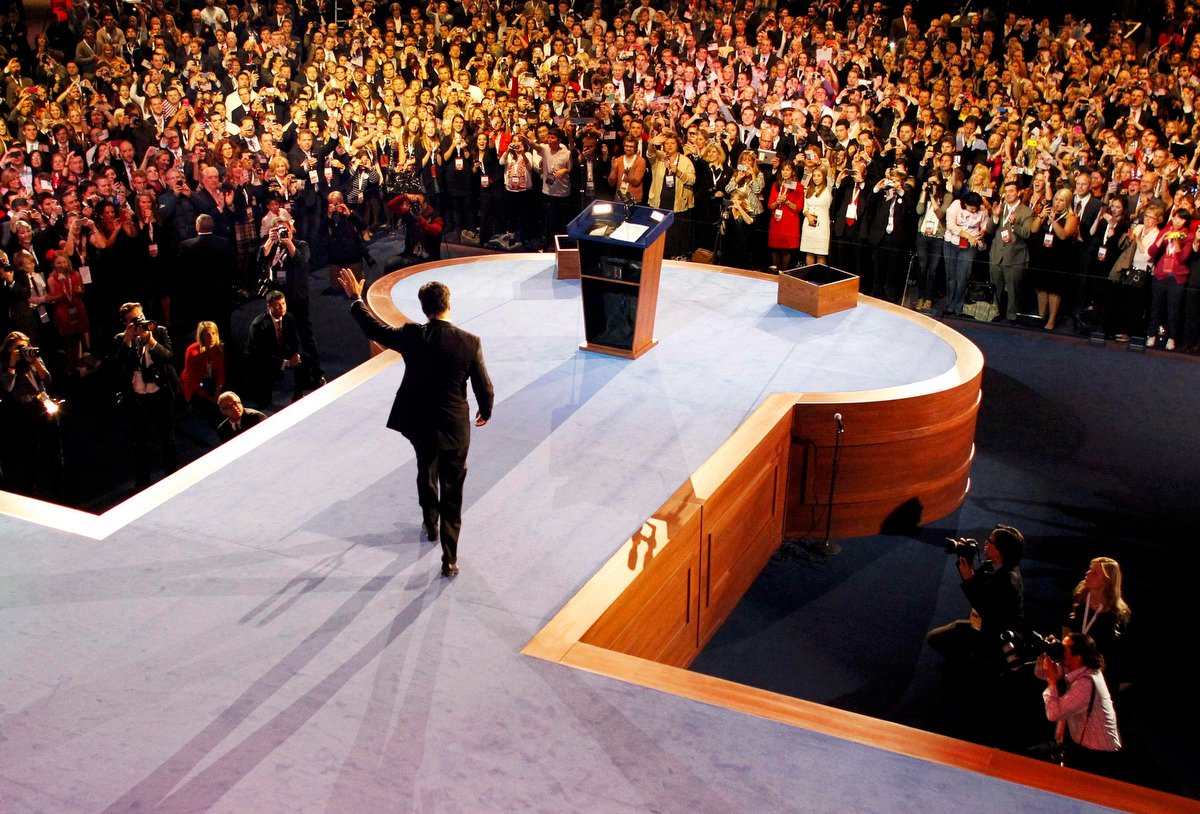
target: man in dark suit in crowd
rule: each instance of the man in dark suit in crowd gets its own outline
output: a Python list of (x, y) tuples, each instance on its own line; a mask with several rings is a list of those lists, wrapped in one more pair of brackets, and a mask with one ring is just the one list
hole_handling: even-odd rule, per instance
[(187, 336), (193, 334), (199, 321), (208, 320), (216, 322), (221, 336), (232, 336), (231, 319), (234, 303), (233, 291), (237, 272), (237, 255), (232, 241), (213, 234), (213, 218), (209, 215), (201, 214), (195, 220), (197, 236), (183, 241), (179, 250), (179, 267), (174, 278), (174, 290), (171, 301), (172, 323), (177, 334)]
[(855, 161), (853, 167), (834, 189), (831, 216), (832, 249), (830, 258), (835, 266), (860, 277), (860, 291), (873, 291), (875, 273), (870, 261), (870, 253), (866, 240), (874, 195), (866, 177), (866, 170), (861, 161)]
[(266, 297), (267, 310), (251, 323), (247, 348), (247, 378), (256, 402), (264, 409), (270, 406), (275, 385), (289, 369), (294, 371), (292, 403), (301, 398), (306, 387), (318, 387), (324, 384), (324, 379), (314, 373), (314, 359), (303, 349), (297, 324), (293, 315), (288, 313), (285, 295), (280, 290), (272, 290)]
[(887, 171), (885, 178), (876, 184), (873, 193), (876, 202), (867, 227), (867, 241), (872, 248), (872, 257), (876, 267), (872, 295), (899, 304), (903, 297), (917, 229), (915, 209), (916, 194), (908, 187), (907, 172), (897, 167)]
[(418, 498), (422, 510), (425, 535), (431, 540), (442, 539), (442, 574), (450, 578), (458, 573), (457, 546), (461, 525), (462, 497), (470, 435), (469, 406), (466, 399), (466, 384), (469, 379), (478, 404), (474, 426), (483, 427), (492, 415), (494, 391), (483, 360), (480, 338), (450, 324), (450, 295), (447, 286), (433, 281), (422, 286), (418, 294), (427, 324), (410, 323), (398, 328), (387, 326), (370, 313), (362, 299), (363, 282), (347, 269), (342, 270), (339, 280), (347, 295), (355, 299), (350, 313), (370, 340), (403, 354), (406, 369), (387, 423), (388, 428), (401, 432), (413, 445), (416, 454)]
[(174, 402), (181, 389), (178, 375), (172, 363), (172, 347), (167, 329), (145, 320), (141, 304), (132, 302), (122, 305), (119, 312), (126, 328), (114, 338), (111, 362), (118, 382), (121, 409), (128, 415), (133, 428), (136, 482), (139, 488), (150, 485), (149, 443), (152, 431), (158, 435), (164, 474), (171, 474), (179, 467), (174, 429)]
[(262, 422), (267, 417), (261, 411), (245, 407), (237, 393), (226, 390), (218, 398), (218, 406), (225, 420), (217, 426), (217, 434), (222, 442), (226, 442)]

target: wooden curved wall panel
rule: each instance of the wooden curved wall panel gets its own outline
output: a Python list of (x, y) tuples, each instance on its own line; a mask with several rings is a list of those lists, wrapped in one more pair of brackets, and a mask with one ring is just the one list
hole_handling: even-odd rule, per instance
[(830, 532), (832, 537), (862, 536), (908, 529), (937, 519), (957, 509), (967, 494), (979, 403), (981, 374), (977, 374), (954, 388), (908, 399), (862, 403), (800, 403), (795, 405), (784, 530), (785, 537), (824, 537), (836, 438), (835, 412), (842, 414), (844, 426)]

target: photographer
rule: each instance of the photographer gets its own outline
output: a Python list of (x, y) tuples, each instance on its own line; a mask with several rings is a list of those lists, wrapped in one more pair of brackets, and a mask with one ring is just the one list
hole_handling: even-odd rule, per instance
[(1062, 764), (1081, 770), (1111, 776), (1115, 772), (1121, 741), (1111, 697), (1103, 675), (1104, 661), (1091, 637), (1080, 633), (1071, 633), (1064, 638), (1061, 665), (1045, 653), (1038, 659), (1036, 673), (1048, 683), (1043, 695), (1047, 720), (1057, 723), (1056, 741), (1062, 745)]
[(272, 290), (285, 293), (288, 310), (296, 325), (302, 354), (311, 361), (313, 382), (323, 381), (323, 373), (320, 366), (319, 355), (310, 316), (310, 298), (308, 274), (310, 266), (310, 250), (308, 244), (296, 237), (292, 223), (280, 219), (268, 233), (260, 254), (260, 270), (259, 293), (265, 295)]
[(351, 212), (341, 192), (335, 190), (329, 193), (327, 204), (327, 215), (325, 230), (329, 263), (330, 285), (333, 290), (341, 290), (336, 281), (342, 269), (350, 270), (359, 280), (364, 279), (363, 262), (369, 255), (362, 234), (365, 224), (359, 216)]
[(953, 543), (958, 554), (957, 566), (962, 582), (961, 587), (971, 606), (970, 619), (955, 621), (931, 631), (926, 637), (929, 645), (948, 660), (957, 661), (974, 660), (981, 668), (1000, 664), (1002, 658), (1000, 634), (1006, 631), (1023, 631), (1023, 593), (1021, 576), (1018, 566), (1023, 554), (1025, 542), (1021, 533), (1013, 527), (1000, 525), (993, 530), (982, 548), (987, 561), (977, 568), (963, 553), (963, 544), (975, 544), (972, 539)]
[(31, 346), (29, 336), (19, 331), (7, 334), (0, 351), (0, 469), (5, 474), (4, 489), (33, 496), (40, 493), (40, 482), (43, 471), (48, 485), (47, 498), (60, 501), (64, 486), (64, 465), (58, 420), (59, 406), (45, 391), (51, 376), (42, 359), (39, 349)]
[(131, 422), (134, 440), (134, 458), (136, 482), (139, 489), (150, 484), (149, 448), (151, 433), (156, 433), (159, 441), (164, 474), (171, 474), (179, 467), (174, 429), (174, 400), (180, 389), (179, 379), (172, 362), (172, 348), (167, 328), (145, 319), (141, 303), (129, 302), (121, 306), (119, 310), (125, 329), (115, 337), (111, 363), (118, 381), (118, 403)]

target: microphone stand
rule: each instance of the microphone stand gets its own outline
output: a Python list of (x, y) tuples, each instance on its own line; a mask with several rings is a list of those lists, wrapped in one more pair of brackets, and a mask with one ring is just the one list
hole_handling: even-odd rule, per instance
[(835, 556), (841, 552), (841, 546), (831, 540), (831, 529), (834, 498), (840, 458), (841, 437), (844, 431), (844, 424), (840, 413), (835, 413), (834, 418), (837, 423), (833, 461), (831, 469), (831, 476), (829, 494), (827, 506), (827, 512), (825, 536), (822, 542), (814, 547), (815, 552), (827, 557)]
[(774, 557), (776, 561), (803, 559), (802, 553), (825, 559), (841, 553), (841, 546), (831, 540), (831, 529), (833, 506), (840, 456), (841, 438), (844, 431), (844, 426), (841, 413), (835, 413), (834, 418), (837, 423), (833, 463), (831, 469), (831, 478), (827, 509), (826, 528), (823, 540), (816, 542), (796, 538), (784, 539)]

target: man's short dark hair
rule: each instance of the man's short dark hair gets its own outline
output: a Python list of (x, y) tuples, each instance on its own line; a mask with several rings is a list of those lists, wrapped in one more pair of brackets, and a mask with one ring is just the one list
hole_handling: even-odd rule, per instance
[(447, 286), (437, 281), (431, 281), (421, 286), (418, 293), (418, 297), (424, 314), (429, 317), (435, 317), (449, 310), (450, 306), (450, 292)]
[(1010, 567), (1018, 565), (1022, 559), (1025, 543), (1022, 533), (1016, 528), (1005, 525), (998, 525), (993, 531), (991, 537), (993, 543), (1003, 558), (1003, 565)]
[(276, 289), (271, 291), (267, 294), (265, 299), (268, 304), (284, 299), (285, 295), (281, 290)]

